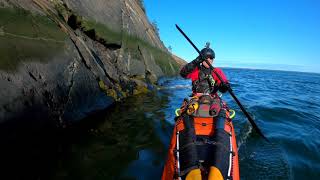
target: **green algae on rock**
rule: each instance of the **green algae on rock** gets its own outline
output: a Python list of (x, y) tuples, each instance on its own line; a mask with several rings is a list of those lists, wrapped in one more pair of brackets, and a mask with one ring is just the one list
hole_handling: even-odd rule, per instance
[(27, 11), (22, 9), (4, 8), (0, 8), (0, 25), (1, 23), (0, 32), (0, 54), (2, 58), (0, 62), (0, 69), (8, 71), (11, 71), (16, 69), (19, 63), (29, 61), (47, 62), (52, 56), (63, 53), (64, 46), (67, 35), (59, 29), (59, 27), (47, 17), (33, 14)]

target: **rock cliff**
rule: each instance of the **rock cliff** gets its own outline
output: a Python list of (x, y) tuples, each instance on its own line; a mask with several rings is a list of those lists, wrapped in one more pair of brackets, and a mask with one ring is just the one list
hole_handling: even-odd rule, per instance
[(156, 82), (160, 76), (173, 75), (177, 73), (181, 64), (176, 62), (160, 40), (155, 29), (148, 20), (139, 0), (0, 0), (0, 97), (0, 124), (31, 120), (37, 123), (41, 122), (45, 119), (53, 120), (58, 125), (64, 126), (68, 124), (79, 120), (96, 111), (107, 107), (114, 102), (131, 95), (146, 91), (149, 85)]

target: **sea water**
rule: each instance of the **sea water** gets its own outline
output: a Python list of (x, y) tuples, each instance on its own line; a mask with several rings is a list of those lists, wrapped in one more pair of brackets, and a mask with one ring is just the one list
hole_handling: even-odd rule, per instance
[[(160, 79), (158, 88), (154, 88), (154, 92), (129, 98), (107, 110), (85, 120), (81, 126), (72, 128), (65, 132), (52, 135), (48, 138), (40, 133), (22, 138), (13, 138), (18, 141), (6, 145), (10, 150), (3, 152), (0, 157), (6, 157), (8, 162), (7, 167), (12, 177), (23, 177), (27, 179), (130, 179), (144, 180), (160, 179), (165, 161), (174, 125), (175, 110), (180, 107), (184, 98), (188, 98), (191, 93), (191, 81), (178, 77)], [(226, 101), (230, 108), (236, 110), (236, 115), (233, 121), (237, 138), (240, 172), (241, 179), (317, 179), (320, 175), (320, 157), (319, 153), (320, 141), (320, 74), (263, 70), (235, 69), (223, 69), (231, 84), (234, 93), (245, 107), (263, 133), (270, 140), (269, 144), (255, 132), (246, 118), (228, 93), (223, 94), (222, 98)]]

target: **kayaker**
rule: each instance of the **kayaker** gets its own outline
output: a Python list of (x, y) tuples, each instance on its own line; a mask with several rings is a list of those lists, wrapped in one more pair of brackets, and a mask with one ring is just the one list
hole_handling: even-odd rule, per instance
[(210, 65), (205, 62), (205, 60), (212, 64), (215, 58), (214, 52), (207, 43), (206, 47), (200, 51), (201, 55), (191, 62), (186, 65), (181, 69), (180, 73), (183, 78), (190, 78), (192, 81), (192, 86), (193, 96), (190, 100), (186, 99), (180, 109), (180, 116), (177, 116), (177, 122), (171, 143), (167, 162), (164, 169), (162, 180), (173, 179), (183, 179), (187, 180), (192, 179), (239, 179), (238, 160), (236, 142), (228, 107), (217, 94), (217, 91), (224, 93), (230, 88), (229, 82), (221, 69), (217, 68), (211, 69)]
[[(209, 65), (199, 56), (198, 57), (189, 63), (187, 64), (181, 69), (180, 74), (183, 78), (188, 78), (192, 80), (192, 90), (194, 95), (198, 93), (201, 93), (215, 95), (218, 90), (222, 93), (226, 92), (230, 86), (228, 81), (225, 75), (221, 69), (219, 68), (214, 68), (214, 71), (218, 73), (221, 77), (223, 81), (224, 82), (221, 82), (215, 73), (211, 70)], [(202, 57), (206, 58), (207, 61), (212, 64), (214, 62), (215, 58), (215, 53), (208, 45), (203, 49), (201, 51)]]
[[(215, 114), (220, 114), (220, 109), (222, 105), (219, 96), (217, 96), (217, 91), (223, 93), (227, 92), (230, 87), (229, 81), (227, 79), (225, 75), (221, 69), (216, 67), (212, 71), (210, 67), (199, 55), (198, 57), (186, 65), (181, 69), (180, 74), (183, 78), (188, 78), (192, 80), (192, 86), (193, 96), (211, 95), (212, 99), (216, 99), (215, 104), (217, 105), (210, 107), (214, 109), (209, 109)], [(205, 57), (207, 61), (212, 64), (215, 58), (215, 52), (209, 47), (209, 43), (207, 43), (205, 48), (201, 49), (201, 54), (204, 59)], [(224, 118), (219, 115), (216, 122), (216, 129), (224, 129)], [(218, 73), (223, 81), (222, 83), (215, 73)]]

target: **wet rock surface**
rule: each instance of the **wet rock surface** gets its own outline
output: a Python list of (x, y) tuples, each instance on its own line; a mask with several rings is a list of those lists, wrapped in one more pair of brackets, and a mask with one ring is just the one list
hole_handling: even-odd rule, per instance
[(1, 56), (0, 65), (0, 124), (3, 125), (33, 119), (37, 122), (49, 120), (55, 125), (64, 127), (71, 123), (76, 122), (92, 113), (110, 106), (114, 101), (118, 101), (128, 96), (146, 91), (148, 84), (155, 83), (160, 76), (177, 74), (179, 66), (168, 52), (161, 41), (152, 28), (138, 2), (134, 0), (113, 0), (109, 1), (97, 0), (53, 0), (49, 1), (31, 0), (0, 0), (0, 52)]

